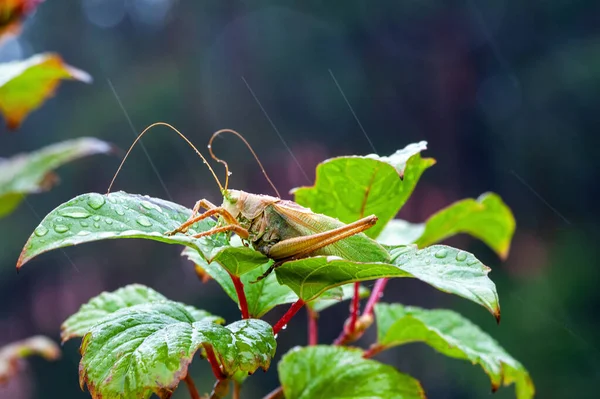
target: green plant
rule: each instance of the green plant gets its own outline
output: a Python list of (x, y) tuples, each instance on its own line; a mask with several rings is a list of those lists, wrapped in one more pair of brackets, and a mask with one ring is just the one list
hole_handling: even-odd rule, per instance
[[(313, 256), (285, 262), (264, 279), (254, 283), (274, 262), (234, 235), (223, 233), (197, 238), (191, 236), (214, 228), (218, 222), (207, 218), (192, 225), (186, 234), (164, 235), (188, 220), (193, 211), (170, 201), (122, 192), (83, 194), (61, 205), (47, 215), (28, 240), (18, 261), (18, 268), (36, 256), (53, 249), (104, 239), (139, 238), (186, 246), (182, 254), (194, 262), (198, 274), (212, 277), (247, 317), (224, 326), (224, 320), (199, 309), (169, 300), (150, 288), (134, 284), (93, 298), (62, 325), (62, 341), (82, 336), (80, 380), (95, 398), (150, 397), (152, 393), (167, 399), (183, 379), (187, 384), (192, 398), (200, 397), (186, 371), (196, 352), (211, 364), (216, 383), (210, 398), (224, 398), (232, 382), (236, 398), (243, 380), (259, 368), (268, 369), (276, 349), (277, 337), (300, 308), (306, 307), (309, 315), (309, 347), (291, 349), (277, 365), (281, 386), (268, 397), (303, 398), (369, 397), (378, 398), (421, 398), (426, 395), (417, 380), (371, 358), (382, 351), (411, 342), (423, 342), (444, 355), (479, 364), (490, 378), (494, 391), (502, 385), (515, 384), (518, 399), (533, 398), (534, 388), (528, 372), (481, 329), (451, 310), (429, 310), (395, 304), (378, 303), (388, 278), (416, 278), (440, 290), (466, 298), (488, 309), (499, 322), (500, 308), (495, 286), (488, 276), (490, 269), (466, 251), (435, 243), (454, 234), (468, 233), (482, 240), (503, 257), (507, 255), (516, 224), (510, 210), (497, 194), (487, 193), (478, 198), (459, 201), (431, 216), (423, 224), (412, 224), (393, 218), (409, 197), (423, 172), (435, 163), (433, 159), (420, 157), (427, 143), (412, 144), (390, 156), (348, 156), (328, 160), (318, 165), (315, 185), (294, 190), (296, 203), (348, 223), (374, 213), (380, 221), (364, 233), (382, 243), (390, 255), (390, 262), (358, 262), (331, 256)], [(352, 299), (350, 315), (334, 345), (317, 345), (317, 314), (344, 299)], [(366, 349), (348, 347), (376, 320), (378, 340)], [(273, 327), (260, 319), (267, 311), (282, 304), (292, 304), (286, 314)], [(371, 295), (359, 282), (377, 280)], [(365, 308), (359, 313), (360, 298), (369, 295)]]

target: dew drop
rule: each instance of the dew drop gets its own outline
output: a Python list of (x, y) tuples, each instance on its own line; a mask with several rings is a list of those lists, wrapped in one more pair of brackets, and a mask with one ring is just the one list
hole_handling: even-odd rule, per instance
[(100, 217), (100, 216), (97, 215), (93, 217), (93, 220), (97, 222), (98, 220), (99, 222), (101, 218)]
[(88, 200), (88, 205), (92, 208), (96, 210), (100, 208), (105, 204), (105, 197), (99, 194), (90, 194), (90, 196)]
[(112, 225), (113, 223), (112, 219), (107, 219), (109, 218), (105, 219), (105, 223), (109, 224), (107, 225)]
[(83, 221), (79, 223), (81, 224), (80, 225), (83, 227), (87, 227), (88, 225), (88, 223)]
[(115, 212), (120, 216), (122, 216), (126, 213), (119, 207), (115, 207)]
[(206, 146), (208, 147), (206, 148), (211, 149), (211, 145), (210, 144)]
[(467, 261), (467, 265), (472, 266), (477, 264), (480, 262), (476, 259), (474, 259), (472, 260), (468, 262)]
[(275, 334), (274, 337), (276, 340), (278, 338), (278, 334)]
[(96, 228), (100, 228), (100, 224), (96, 222), (94, 224), (95, 229)]
[(45, 236), (48, 232), (48, 229), (42, 225), (39, 225), (34, 231), (35, 235), (39, 237)]
[(54, 226), (54, 230), (58, 233), (64, 233), (68, 231), (70, 229), (66, 226), (61, 224), (58, 224)]
[(144, 200), (144, 201), (141, 202), (141, 204), (144, 208), (148, 210), (152, 210), (154, 209), (153, 205), (149, 202)]
[(435, 253), (435, 257), (439, 259), (442, 259), (446, 257), (448, 252), (446, 249), (440, 249)]
[(153, 226), (152, 225), (152, 224), (148, 218), (144, 216), (139, 216), (136, 220), (136, 222), (142, 226), (147, 227)]
[(283, 326), (280, 328), (283, 330), (287, 329), (287, 324)]
[(90, 234), (92, 234), (88, 231), (83, 230), (77, 233), (79, 234), (76, 235), (81, 236), (86, 236)]
[(456, 260), (460, 262), (461, 262), (465, 261), (467, 257), (467, 253), (463, 251), (459, 251), (456, 256)]
[(66, 217), (77, 219), (84, 219), (90, 217), (91, 215), (90, 213), (82, 209), (78, 208), (66, 208), (58, 212), (60, 215)]
[(232, 174), (231, 170), (230, 172), (229, 170), (227, 173), (228, 176), (231, 176)]

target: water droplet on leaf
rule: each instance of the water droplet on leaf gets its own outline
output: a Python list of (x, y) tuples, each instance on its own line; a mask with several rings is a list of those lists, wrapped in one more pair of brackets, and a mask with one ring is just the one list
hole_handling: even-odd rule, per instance
[(83, 219), (87, 218), (91, 216), (91, 214), (83, 209), (77, 208), (66, 208), (58, 212), (60, 215), (66, 217), (77, 219)]
[(87, 227), (88, 225), (88, 223), (86, 222), (82, 222), (84, 221), (80, 222), (80, 225), (83, 227)]
[(141, 204), (144, 208), (148, 210), (152, 210), (154, 209), (153, 205), (149, 202), (144, 200), (144, 201), (141, 202)]
[(88, 200), (88, 205), (92, 208), (96, 210), (100, 208), (105, 204), (105, 197), (99, 194), (91, 194)]
[(95, 229), (96, 228), (100, 228), (100, 224), (96, 222), (94, 224)]
[(100, 216), (97, 215), (93, 217), (93, 220), (97, 222), (98, 221), (100, 220)]
[(115, 207), (115, 212), (120, 216), (122, 216), (126, 213), (119, 207)]
[(54, 230), (58, 233), (64, 233), (68, 231), (70, 229), (66, 226), (61, 224), (58, 224), (54, 226)]
[(448, 252), (446, 249), (440, 249), (435, 253), (435, 257), (439, 259), (442, 259), (446, 257)]
[(467, 257), (467, 253), (463, 251), (459, 251), (456, 256), (456, 260), (460, 262), (461, 262), (465, 261)]
[(105, 221), (108, 225), (112, 225), (113, 223), (112, 219), (105, 219)]
[(142, 226), (147, 227), (153, 226), (152, 225), (152, 224), (148, 218), (144, 216), (139, 216), (136, 220), (136, 222)]
[(88, 231), (83, 230), (77, 233), (79, 234), (76, 235), (81, 236), (86, 236), (90, 234), (90, 232)]
[(47, 234), (48, 233), (48, 229), (42, 225), (39, 225), (34, 231), (35, 235), (39, 237), (41, 237)]

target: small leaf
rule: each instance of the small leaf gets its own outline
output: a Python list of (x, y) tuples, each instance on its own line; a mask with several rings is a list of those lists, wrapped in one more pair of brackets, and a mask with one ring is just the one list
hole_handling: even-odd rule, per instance
[(265, 263), (268, 259), (258, 252), (246, 247), (231, 247), (224, 233), (196, 239), (190, 235), (209, 230), (216, 225), (211, 219), (205, 219), (193, 225), (187, 233), (168, 236), (163, 234), (180, 226), (191, 215), (191, 210), (171, 202), (146, 196), (117, 192), (106, 195), (95, 193), (83, 194), (57, 207), (45, 217), (26, 243), (17, 264), (17, 269), (36, 256), (54, 249), (83, 243), (109, 239), (134, 238), (143, 238), (167, 243), (184, 245), (200, 251), (207, 260), (221, 262), (234, 273), (245, 273)]
[(486, 276), (491, 271), (471, 254), (448, 246), (437, 245), (420, 250), (413, 246), (401, 246), (389, 248), (393, 264), (352, 262), (336, 257), (315, 257), (287, 262), (275, 269), (279, 282), (288, 286), (301, 298), (306, 301), (313, 300), (328, 289), (353, 282), (395, 277), (413, 277), (425, 282), (442, 291), (458, 295), (484, 306), (499, 320), (500, 310), (495, 284)]
[(377, 238), (377, 241), (383, 244), (392, 246), (413, 244), (422, 235), (425, 230), (425, 224), (415, 224), (399, 219), (393, 219), (387, 224), (381, 233)]
[(48, 338), (43, 336), (35, 336), (21, 341), (15, 342), (0, 348), (0, 385), (4, 384), (10, 380), (18, 372), (20, 361), (24, 358), (35, 355), (39, 355), (48, 360), (57, 360), (60, 356), (60, 350), (56, 343)]
[(14, 129), (18, 128), (27, 115), (38, 107), (48, 98), (52, 96), (59, 82), (64, 79), (77, 80), (87, 83), (91, 83), (92, 79), (90, 75), (85, 72), (68, 65), (56, 54), (46, 53), (35, 55), (25, 61), (16, 61), (0, 64), (0, 111), (3, 115), (9, 128)]
[(21, 202), (25, 194), (36, 193), (49, 190), (58, 179), (51, 171), (68, 162), (90, 155), (110, 152), (112, 147), (108, 143), (92, 138), (80, 138), (51, 145), (31, 153), (16, 155), (8, 159), (0, 159), (0, 217), (7, 215)]
[(461, 233), (467, 233), (483, 241), (498, 254), (504, 260), (508, 255), (510, 244), (516, 225), (514, 217), (510, 209), (496, 193), (484, 193), (477, 199), (465, 199), (457, 202), (431, 216), (425, 223), (425, 232), (414, 242), (420, 247), (424, 247), (440, 241), (453, 235)]
[[(312, 301), (306, 304), (315, 312), (320, 312), (343, 301), (349, 300), (353, 298), (354, 294), (354, 284), (349, 284), (341, 287), (342, 289), (342, 294), (341, 298), (327, 299), (322, 296)], [(361, 286), (359, 288), (359, 298), (365, 298), (369, 296), (370, 290), (365, 287)]]
[(377, 237), (389, 220), (394, 217), (409, 197), (423, 172), (436, 162), (430, 158), (421, 158), (419, 153), (426, 149), (426, 142), (412, 144), (388, 157), (380, 157), (376, 155), (362, 156), (349, 156), (330, 159), (320, 164), (317, 168), (315, 185), (311, 187), (301, 187), (293, 190), (297, 204), (310, 208), (314, 212), (334, 217), (345, 223), (350, 223), (374, 213), (379, 219), (377, 224), (364, 232), (371, 238)]
[[(242, 283), (244, 284), (244, 290), (248, 304), (248, 308), (250, 316), (255, 318), (259, 318), (276, 306), (296, 302), (298, 298), (296, 294), (287, 286), (279, 284), (274, 273), (259, 281), (255, 282), (270, 266), (272, 262), (268, 262), (262, 266), (252, 271), (241, 276)], [(239, 305), (236, 291), (230, 276), (224, 268), (214, 262), (209, 264), (198, 252), (190, 248), (186, 248), (182, 254), (211, 276), (224, 290), (233, 301)]]
[[(85, 304), (80, 307), (79, 311), (68, 318), (61, 326), (61, 338), (63, 343), (72, 338), (77, 337), (82, 337), (106, 317), (119, 310), (136, 305), (164, 301), (169, 300), (161, 294), (154, 290), (145, 286), (137, 284), (132, 284), (110, 292), (104, 292), (93, 298)], [(224, 319), (212, 315), (206, 311), (197, 309), (191, 306), (184, 305), (187, 311), (191, 314), (195, 321), (211, 321), (220, 324), (224, 323)]]
[(113, 312), (86, 334), (81, 345), (80, 385), (86, 384), (93, 398), (113, 399), (127, 397), (146, 399), (154, 393), (161, 398), (169, 398), (181, 380), (186, 376), (188, 367), (195, 353), (202, 347), (212, 347), (223, 372), (230, 377), (240, 370), (251, 374), (259, 368), (268, 369), (271, 359), (275, 352), (276, 345), (271, 326), (264, 321), (252, 319), (238, 321), (225, 327), (206, 321), (198, 321), (180, 304), (170, 301), (136, 305)]
[(6, 1), (0, 1), (0, 46), (4, 45), (4, 41), (7, 37), (14, 36), (20, 33), (21, 28), (21, 24), (25, 17), (34, 11), (36, 8), (43, 0), (14, 0)]
[(375, 310), (378, 333), (378, 342), (374, 345), (381, 350), (400, 345), (413, 342), (423, 342), (446, 356), (470, 361), (474, 364), (479, 364), (490, 377), (494, 392), (502, 385), (507, 386), (515, 382), (518, 399), (528, 399), (534, 396), (534, 386), (528, 373), (522, 365), (503, 350), (496, 341), (471, 322), (455, 312), (447, 310), (428, 310), (415, 307), (406, 307), (399, 304), (381, 304), (376, 305)]
[(410, 376), (401, 373), (391, 366), (383, 364), (373, 360), (363, 359), (361, 350), (334, 346), (312, 346), (303, 348), (295, 348), (283, 356), (278, 365), (279, 376), (283, 390), (286, 399), (310, 399), (317, 398), (340, 399), (358, 398), (379, 399), (424, 399), (425, 395), (419, 382)]

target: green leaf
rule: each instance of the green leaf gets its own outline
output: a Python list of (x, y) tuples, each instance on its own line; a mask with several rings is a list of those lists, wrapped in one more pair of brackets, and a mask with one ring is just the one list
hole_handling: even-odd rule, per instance
[(169, 398), (181, 380), (186, 376), (188, 367), (195, 353), (202, 347), (212, 347), (223, 371), (228, 377), (240, 370), (251, 374), (259, 368), (268, 369), (271, 359), (275, 352), (276, 342), (270, 325), (263, 321), (254, 319), (242, 320), (224, 327), (208, 321), (196, 321), (182, 304), (166, 301), (137, 305), (119, 310), (109, 315), (84, 336), (81, 348), (82, 358), (80, 364), (80, 385), (86, 384), (93, 398), (113, 399), (125, 397), (148, 398), (154, 393), (161, 398)]
[(32, 56), (28, 60), (16, 61), (0, 64), (0, 112), (3, 114), (9, 129), (17, 129), (27, 115), (40, 106), (48, 98), (53, 95), (60, 81), (66, 79), (91, 83), (92, 79), (90, 75), (85, 72), (70, 66), (63, 62), (58, 54), (45, 53)]
[(401, 373), (391, 366), (380, 363), (376, 361), (362, 358), (363, 350), (346, 348), (337, 346), (313, 346), (302, 348), (295, 348), (283, 356), (278, 365), (279, 376), (283, 390), (286, 399), (310, 399), (317, 398), (340, 399), (358, 398), (379, 399), (424, 399), (425, 395), (419, 382), (410, 376)]
[(518, 399), (528, 399), (534, 396), (534, 386), (528, 373), (521, 364), (504, 351), (496, 341), (471, 322), (455, 312), (447, 310), (428, 310), (415, 307), (405, 307), (399, 304), (380, 304), (376, 305), (375, 310), (378, 333), (378, 342), (374, 345), (381, 350), (413, 342), (423, 342), (446, 356), (470, 361), (474, 364), (479, 364), (490, 377), (494, 392), (502, 385), (507, 386), (515, 382)]
[[(276, 306), (296, 302), (298, 298), (296, 294), (287, 286), (279, 284), (274, 273), (259, 281), (255, 282), (270, 266), (271, 261), (252, 271), (241, 276), (241, 280), (244, 285), (244, 290), (247, 300), (250, 317), (259, 318)], [(239, 305), (237, 294), (231, 278), (227, 271), (222, 267), (214, 262), (209, 263), (196, 251), (190, 248), (186, 248), (182, 254), (197, 265), (204, 272), (208, 273), (224, 290), (233, 301)]]
[(491, 271), (471, 254), (448, 246), (436, 245), (420, 250), (414, 246), (401, 246), (389, 248), (393, 264), (352, 262), (336, 257), (314, 257), (288, 262), (275, 269), (279, 282), (288, 286), (301, 298), (306, 301), (313, 300), (328, 289), (353, 282), (396, 277), (413, 277), (425, 282), (442, 291), (458, 295), (484, 306), (499, 320), (500, 310), (495, 284), (486, 276)]
[(379, 219), (377, 224), (364, 232), (371, 238), (377, 237), (389, 220), (395, 216), (411, 194), (422, 173), (436, 162), (430, 158), (422, 159), (419, 153), (426, 149), (426, 142), (412, 144), (388, 157), (380, 157), (376, 155), (362, 156), (349, 156), (330, 159), (317, 166), (315, 186), (309, 187), (301, 187), (293, 190), (297, 204), (310, 208), (314, 212), (334, 217), (345, 223), (350, 223), (374, 213)]
[(467, 233), (483, 241), (498, 254), (504, 260), (508, 255), (510, 244), (516, 225), (514, 217), (510, 209), (496, 193), (484, 193), (477, 199), (465, 199), (457, 202), (431, 216), (425, 223), (425, 232), (414, 242), (421, 248), (443, 240), (453, 235), (461, 233)]
[[(326, 299), (322, 296), (312, 301), (306, 304), (315, 312), (320, 312), (343, 301), (349, 300), (353, 298), (354, 294), (354, 284), (349, 284), (341, 287), (342, 291), (341, 298)], [(361, 286), (359, 288), (359, 298), (365, 298), (369, 296), (370, 290), (365, 287)]]
[(57, 360), (61, 355), (59, 347), (55, 342), (44, 336), (35, 336), (33, 337), (12, 343), (0, 348), (0, 386), (8, 381), (18, 373), (20, 366), (20, 361), (24, 358), (36, 355), (41, 356), (47, 360)]
[(377, 241), (383, 244), (392, 246), (413, 244), (419, 237), (421, 237), (425, 229), (425, 224), (415, 224), (399, 219), (393, 219), (387, 224), (381, 233), (377, 238)]
[(25, 154), (19, 154), (7, 159), (0, 159), (0, 218), (12, 212), (23, 199), (25, 194), (37, 193), (48, 190), (57, 182), (58, 178), (51, 171), (66, 163), (90, 155), (110, 152), (112, 147), (108, 143), (92, 138), (81, 138), (51, 145), (31, 153)]
[[(82, 337), (106, 317), (119, 310), (136, 305), (156, 302), (167, 301), (168, 299), (156, 291), (148, 287), (138, 284), (131, 284), (111, 292), (104, 292), (93, 298), (85, 304), (81, 306), (79, 310), (65, 321), (61, 327), (61, 338), (63, 343), (72, 338), (77, 337)], [(220, 324), (224, 323), (224, 319), (212, 315), (206, 311), (197, 309), (191, 306), (184, 305), (186, 309), (192, 316), (195, 321), (211, 321)]]
[(268, 258), (251, 248), (230, 246), (225, 234), (221, 234), (195, 239), (191, 235), (208, 230), (216, 225), (211, 219), (205, 219), (191, 226), (187, 234), (179, 233), (173, 236), (163, 234), (180, 226), (191, 215), (191, 210), (171, 202), (146, 196), (117, 192), (106, 195), (95, 193), (83, 194), (57, 207), (45, 217), (26, 243), (17, 264), (17, 269), (33, 258), (45, 252), (62, 247), (100, 240), (128, 238), (143, 238), (167, 243), (184, 245), (198, 250), (210, 261), (217, 261), (234, 274), (246, 273), (267, 262)]

